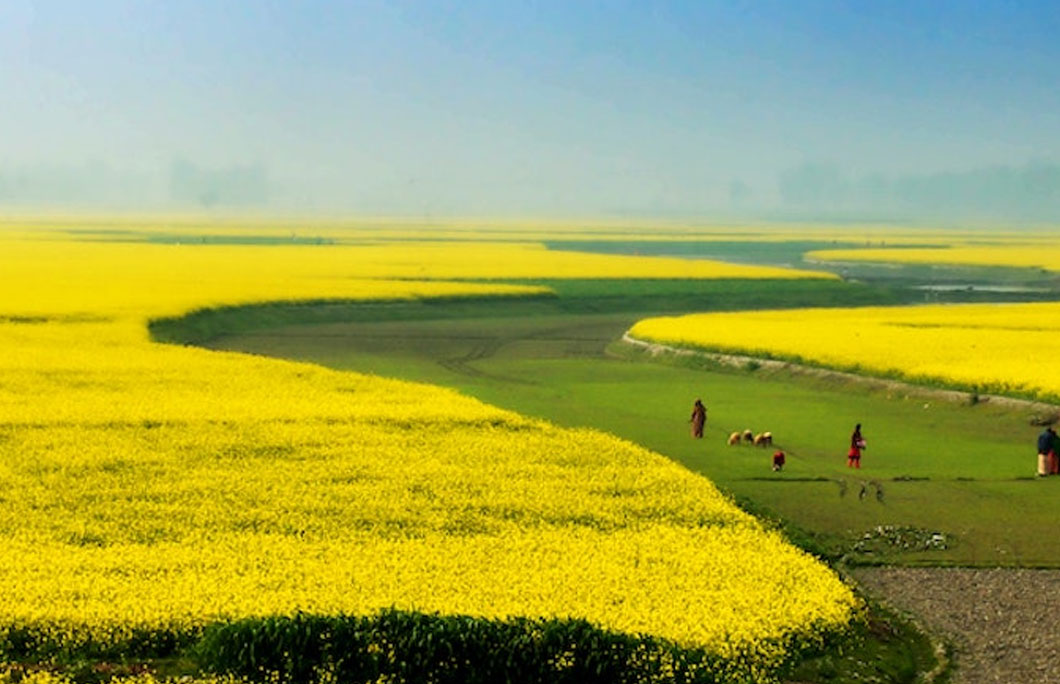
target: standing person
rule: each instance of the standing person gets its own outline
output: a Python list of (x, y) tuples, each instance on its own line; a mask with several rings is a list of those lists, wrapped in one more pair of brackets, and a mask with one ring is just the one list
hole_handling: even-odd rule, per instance
[(1057, 455), (1057, 432), (1050, 426), (1040, 433), (1037, 440), (1038, 454), (1038, 467), (1037, 472), (1039, 476), (1044, 476), (1057, 473)]
[(850, 442), (850, 448), (848, 452), (848, 467), (852, 467), (860, 469), (860, 465), (861, 451), (867, 446), (861, 432), (861, 423), (855, 425)]
[(705, 424), (707, 417), (707, 410), (700, 399), (696, 398), (690, 418), (692, 436), (695, 438), (702, 438)]

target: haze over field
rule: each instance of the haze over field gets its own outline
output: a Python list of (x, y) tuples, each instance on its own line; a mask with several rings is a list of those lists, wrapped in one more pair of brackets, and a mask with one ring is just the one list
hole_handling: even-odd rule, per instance
[(0, 8), (0, 208), (239, 208), (431, 215), (567, 215), (783, 218), (962, 218), (1052, 220), (1060, 214), (1059, 8), (1048, 2), (743, 3), (395, 2), (95, 2), (8, 0)]

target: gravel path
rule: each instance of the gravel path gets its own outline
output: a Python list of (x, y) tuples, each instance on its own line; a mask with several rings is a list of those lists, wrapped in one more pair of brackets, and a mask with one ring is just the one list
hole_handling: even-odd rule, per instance
[(953, 684), (1003, 683), (1008, 684), (1060, 683), (1060, 570), (900, 568), (859, 569), (852, 573), (868, 593), (894, 608), (914, 616), (923, 626), (954, 646)]

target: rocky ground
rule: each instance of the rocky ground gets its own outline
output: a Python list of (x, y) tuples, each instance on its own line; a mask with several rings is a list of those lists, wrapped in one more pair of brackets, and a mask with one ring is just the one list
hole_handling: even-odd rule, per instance
[(925, 628), (952, 646), (953, 684), (1003, 683), (1008, 684), (1060, 683), (1060, 570), (928, 568), (873, 568), (858, 570), (852, 573), (867, 592), (893, 608), (912, 616)]

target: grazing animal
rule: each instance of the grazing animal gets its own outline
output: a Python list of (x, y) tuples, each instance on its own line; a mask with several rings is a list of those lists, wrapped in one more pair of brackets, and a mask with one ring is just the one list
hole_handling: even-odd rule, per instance
[(753, 443), (754, 436), (753, 432), (749, 429), (743, 431), (742, 435), (744, 441), (749, 443)]
[(779, 472), (783, 467), (786, 461), (785, 452), (779, 450), (774, 453), (772, 461), (772, 468), (774, 472)]
[(771, 432), (764, 432), (754, 436), (753, 443), (755, 446), (766, 447), (772, 445), (772, 437)]
[(729, 435), (727, 443), (731, 446), (739, 444), (742, 436), (740, 432), (734, 432)]

